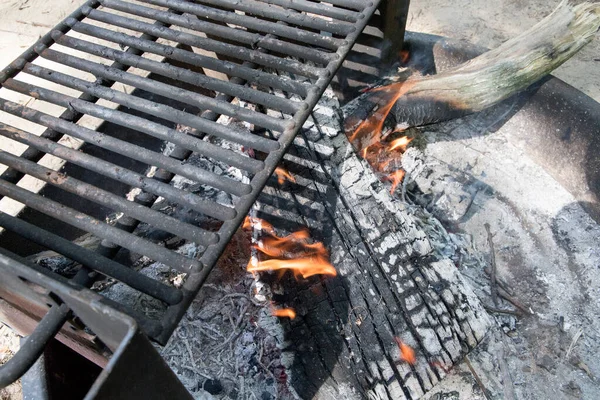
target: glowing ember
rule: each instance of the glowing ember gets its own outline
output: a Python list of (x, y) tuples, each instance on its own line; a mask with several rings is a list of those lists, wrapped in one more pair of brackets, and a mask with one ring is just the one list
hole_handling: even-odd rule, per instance
[(404, 136), (399, 138), (392, 141), (388, 147), (389, 151), (393, 151), (399, 148), (402, 152), (406, 151), (406, 148), (408, 145), (413, 139), (406, 136)]
[(291, 319), (295, 319), (296, 315), (294, 309), (290, 308), (286, 308), (282, 309), (272, 309), (272, 315), (278, 317), (286, 317)]
[(278, 180), (279, 185), (281, 185), (287, 180), (294, 183), (297, 181), (295, 179), (288, 171), (281, 167), (277, 167), (274, 172), (274, 173), (277, 177), (277, 182)]
[(400, 350), (400, 357), (401, 361), (404, 361), (412, 365), (416, 364), (416, 358), (414, 350), (400, 339), (396, 337), (394, 337), (395, 340)]
[(389, 175), (388, 174), (388, 178), (392, 183), (392, 185), (389, 193), (393, 195), (397, 187), (402, 181), (405, 175), (405, 171), (400, 169), (395, 171)]
[(322, 242), (309, 243), (310, 237), (308, 229), (302, 229), (284, 237), (277, 236), (272, 225), (258, 218), (247, 217), (243, 228), (251, 227), (269, 235), (252, 246), (259, 252), (272, 258), (265, 260), (251, 259), (247, 267), (248, 271), (253, 273), (265, 271), (291, 271), (296, 278), (306, 278), (316, 275), (336, 276), (337, 272), (329, 261), (329, 254)]
[(401, 60), (402, 64), (406, 64), (408, 61), (410, 57), (410, 54), (408, 50), (400, 50), (399, 54), (400, 62)]

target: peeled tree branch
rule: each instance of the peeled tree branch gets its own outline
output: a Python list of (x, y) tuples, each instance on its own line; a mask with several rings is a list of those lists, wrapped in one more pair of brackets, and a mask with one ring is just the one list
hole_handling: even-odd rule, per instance
[(561, 65), (592, 40), (600, 27), (600, 3), (583, 3), (576, 6), (564, 0), (553, 12), (533, 27), (495, 49), (487, 52), (459, 66), (436, 75), (411, 77), (404, 81), (373, 89), (362, 95), (346, 106), (345, 130), (353, 145), (360, 151), (383, 140), (382, 129), (389, 114), (394, 117), (396, 125), (404, 128), (440, 122), (479, 111), (494, 105), (525, 89)]

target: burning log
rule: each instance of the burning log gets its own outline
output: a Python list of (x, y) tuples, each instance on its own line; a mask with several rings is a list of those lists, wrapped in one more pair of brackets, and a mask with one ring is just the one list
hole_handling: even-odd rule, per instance
[[(436, 254), (434, 245), (420, 226), (422, 217), (392, 196), (373, 170), (350, 146), (343, 132), (338, 102), (331, 91), (326, 91), (309, 121), (303, 138), (298, 138), (285, 157), (285, 169), (276, 174), (260, 196), (253, 212), (263, 220), (249, 222), (263, 239), (254, 248), (262, 254), (256, 262), (251, 261), (248, 270), (261, 273), (261, 279), (272, 281), (273, 300), (281, 307), (293, 308), (295, 319), (280, 318), (284, 333), (283, 359), (287, 360), (286, 372), (289, 376), (289, 384), (301, 398), (344, 399), (378, 398), (395, 400), (420, 398), (446, 375), (447, 371), (482, 340), (490, 324), (489, 317), (452, 262)], [(320, 243), (329, 253), (329, 261), (334, 269), (331, 274), (305, 277), (301, 273), (281, 279), (279, 269), (269, 273), (255, 267), (264, 263), (262, 256), (293, 262), (292, 256), (304, 258), (306, 253), (315, 253), (315, 267), (319, 267), (319, 252), (307, 247)], [(391, 143), (400, 154), (408, 143), (408, 138)], [(294, 177), (280, 184), (277, 179), (284, 171)]]
[(461, 65), (436, 75), (413, 77), (369, 90), (346, 106), (348, 110), (345, 122), (345, 128), (353, 144), (359, 151), (380, 142), (386, 138), (384, 126), (389, 127), (393, 130), (395, 125), (401, 129), (445, 121), (479, 111), (494, 105), (525, 89), (545, 76), (565, 62), (593, 39), (600, 26), (600, 3), (570, 4), (565, 0), (548, 16), (533, 27), (495, 49), (487, 52)]

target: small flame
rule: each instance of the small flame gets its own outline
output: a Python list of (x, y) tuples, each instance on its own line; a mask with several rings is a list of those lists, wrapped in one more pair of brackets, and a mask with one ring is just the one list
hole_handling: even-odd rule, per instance
[(283, 183), (287, 180), (293, 183), (297, 182), (296, 181), (294, 177), (286, 170), (282, 167), (278, 166), (275, 170), (274, 173), (277, 177), (277, 182), (278, 180), (279, 185), (283, 185)]
[(407, 150), (406, 149), (408, 145), (413, 139), (406, 136), (403, 136), (399, 138), (394, 140), (390, 143), (390, 144), (388, 148), (389, 151), (393, 151), (397, 149), (399, 149), (403, 152)]
[(405, 171), (401, 169), (399, 169), (388, 175), (387, 179), (391, 181), (392, 185), (389, 193), (393, 195), (397, 187), (402, 181), (405, 175)]
[(274, 309), (274, 307), (271, 311), (273, 316), (280, 317), (286, 317), (291, 319), (295, 319), (296, 315), (296, 313), (293, 308)]
[(290, 270), (296, 278), (306, 278), (316, 275), (336, 276), (337, 272), (329, 260), (329, 254), (322, 242), (309, 243), (310, 236), (308, 229), (304, 228), (284, 237), (277, 236), (272, 225), (260, 218), (247, 217), (244, 226), (260, 230), (269, 235), (252, 246), (259, 252), (272, 258), (265, 260), (251, 259), (246, 269), (253, 273), (265, 271), (285, 271)]
[(402, 64), (406, 64), (408, 61), (410, 57), (410, 54), (408, 50), (400, 50), (399, 53), (399, 57)]
[(394, 337), (395, 340), (400, 350), (400, 357), (401, 361), (404, 361), (414, 366), (416, 362), (416, 358), (414, 350), (400, 339), (396, 337)]

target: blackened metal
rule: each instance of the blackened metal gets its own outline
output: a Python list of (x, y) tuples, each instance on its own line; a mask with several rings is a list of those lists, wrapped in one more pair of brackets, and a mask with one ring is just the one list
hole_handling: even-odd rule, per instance
[[(223, 125), (214, 123), (169, 106), (157, 103), (112, 89), (108, 88), (52, 70), (28, 63), (23, 69), (23, 71), (35, 76), (72, 88), (121, 105), (157, 116), (166, 120), (192, 127), (204, 132), (213, 132), (227, 129)], [(117, 111), (116, 115), (121, 117), (119, 124), (143, 132), (163, 140), (168, 141), (206, 156), (249, 172), (256, 172), (264, 168), (263, 162), (193, 137), (156, 123), (150, 122), (140, 117), (126, 116)], [(247, 142), (258, 136), (240, 130), (233, 132), (243, 137), (248, 137)]]
[[(183, 316), (185, 311), (196, 295), (211, 269), (215, 264), (230, 238), (241, 224), (244, 218), (279, 162), (291, 144), (297, 132), (297, 129), (290, 128), (283, 133), (279, 140), (283, 147), (270, 153), (265, 160), (266, 168), (254, 176), (251, 182), (253, 189), (252, 193), (241, 198), (236, 206), (240, 212), (237, 217), (224, 223), (219, 232), (221, 237), (219, 243), (211, 246), (201, 257), (202, 262), (209, 267), (198, 273), (190, 275), (184, 284), (184, 298), (182, 302), (183, 306), (169, 309), (165, 318), (164, 330), (159, 339), (160, 342), (166, 342), (174, 330), (177, 323)], [(357, 30), (347, 36), (345, 45), (340, 46), (337, 51), (341, 58), (327, 66), (328, 74), (323, 76), (316, 82), (305, 101), (310, 107), (294, 116), (297, 126), (302, 126), (303, 122), (308, 118), (313, 108), (325, 90), (330, 79), (340, 67), (344, 58), (368, 22), (368, 18), (363, 18), (357, 25)], [(363, 11), (365, 15), (372, 16), (379, 2), (371, 2)]]
[(263, 53), (240, 46), (233, 45), (215, 40), (184, 32), (162, 27), (158, 27), (152, 24), (132, 19), (89, 8), (84, 8), (83, 11), (89, 18), (98, 21), (144, 33), (196, 47), (230, 57), (245, 61), (251, 62), (280, 71), (293, 73), (311, 78), (317, 78), (322, 69), (296, 61), (278, 57)]
[[(150, 165), (156, 165), (170, 170), (197, 182), (203, 183), (239, 196), (250, 192), (249, 186), (187, 164), (182, 164), (171, 158), (119, 139), (114, 138), (81, 126), (51, 116), (0, 98), (0, 110), (4, 111), (69, 135), (122, 155), (132, 158)], [(34, 87), (40, 98), (57, 104), (69, 106), (81, 112), (93, 112), (98, 118), (115, 116), (110, 109), (98, 113), (90, 109), (91, 103), (75, 100), (71, 102), (65, 101), (61, 94), (43, 89)], [(28, 84), (12, 80), (5, 82), (4, 86), (16, 89), (22, 93), (26, 93)]]
[(118, 0), (104, 0), (102, 3), (103, 6), (138, 16), (156, 20), (173, 25), (195, 30), (201, 32), (217, 37), (238, 42), (249, 46), (253, 48), (260, 48), (277, 53), (301, 58), (321, 64), (326, 64), (336, 58), (337, 54), (318, 50), (313, 47), (309, 47), (281, 40), (277, 38), (258, 34), (230, 27), (201, 20), (189, 14), (179, 15), (147, 7)]
[(35, 148), (44, 153), (50, 154), (115, 180), (163, 197), (174, 202), (178, 202), (184, 206), (212, 217), (222, 220), (226, 220), (235, 217), (236, 210), (205, 199), (192, 193), (181, 190), (157, 180), (145, 176), (92, 156), (86, 155), (78, 151), (56, 143), (52, 141), (0, 123), (0, 135)]
[[(57, 334), (70, 313), (70, 309), (65, 304), (51, 307), (47, 314), (41, 319), (34, 331), (21, 346), (19, 350), (4, 364), (0, 366), (0, 389), (7, 386), (21, 377), (28, 370), (42, 354), (47, 342)], [(60, 325), (57, 321), (63, 322)]]
[[(303, 107), (302, 103), (288, 101), (272, 95), (240, 85), (236, 85), (182, 68), (148, 59), (143, 57), (129, 54), (83, 40), (68, 37), (59, 32), (55, 32), (54, 36), (58, 44), (101, 57), (110, 59), (129, 66), (133, 66), (161, 75), (196, 86), (228, 94), (253, 103), (257, 103), (283, 112), (287, 114), (292, 114)], [(307, 94), (307, 87), (302, 84), (297, 84), (294, 92), (302, 96)]]
[[(272, 74), (256, 70), (252, 70), (234, 63), (217, 59), (146, 40), (122, 33), (112, 31), (72, 19), (74, 20), (66, 21), (72, 24), (72, 29), (77, 32), (86, 34), (101, 39), (113, 42), (123, 46), (130, 46), (171, 59), (202, 67), (231, 76), (240, 77), (254, 82), (258, 84), (289, 92), (300, 93), (303, 91), (302, 86), (298, 82), (286, 77), (285, 78)], [(284, 99), (279, 98), (279, 103), (289, 103), (292, 105), (297, 104)]]
[(356, 31), (357, 27), (352, 24), (344, 22), (330, 21), (320, 18), (316, 18), (306, 14), (296, 13), (271, 5), (252, 0), (245, 0), (242, 2), (235, 0), (198, 0), (197, 2), (203, 4), (211, 5), (216, 7), (242, 11), (265, 18), (277, 20), (302, 27), (319, 30), (345, 36)]
[[(154, 80), (150, 80), (131, 73), (108, 67), (104, 65), (48, 49), (41, 51), (40, 55), (49, 60), (89, 72), (95, 75), (133, 86), (150, 92), (204, 109), (209, 109), (234, 118), (241, 119), (268, 129), (280, 132), (284, 130), (291, 121), (287, 119), (279, 119), (226, 102), (216, 100), (210, 97)], [(269, 151), (278, 147), (277, 142), (261, 137), (253, 137), (252, 141), (246, 141), (238, 138), (238, 143), (255, 148), (262, 151)]]
[[(45, 47), (50, 45), (53, 41), (53, 32), (63, 34), (71, 28), (63, 21), (46, 34), (27, 50), (14, 62), (0, 72), (0, 84), (9, 78), (13, 77), (18, 73), (21, 66), (26, 62), (30, 62), (37, 57), (36, 47), (41, 46)], [(36, 162), (40, 160), (45, 154), (34, 148), (28, 148), (19, 156), (25, 159)], [(13, 183), (17, 182), (24, 176), (17, 171), (8, 169), (0, 175), (0, 179)], [(72, 13), (69, 17), (78, 20), (82, 20), (85, 16), (81, 11), (81, 7), (85, 6), (95, 8), (101, 4), (96, 0), (90, 0)], [(71, 109), (67, 109), (58, 117), (72, 122), (76, 122), (84, 115)], [(47, 129), (39, 136), (54, 141), (58, 141), (62, 136), (62, 134), (51, 129)], [(120, 70), (124, 70), (130, 67), (115, 61), (110, 67)], [(87, 101), (96, 101), (97, 99), (87, 94), (81, 94), (80, 99)], [(104, 86), (111, 86), (114, 82), (99, 78), (98, 83)], [(125, 53), (138, 55), (143, 52), (134, 48), (128, 48)], [(156, 40), (157, 38), (145, 34), (140, 37), (150, 40)], [(163, 22), (157, 21), (156, 24), (166, 26)]]
[(29, 161), (25, 160), (6, 152), (0, 150), (0, 163), (16, 169), (68, 192), (72, 193), (118, 212), (122, 212), (144, 222), (188, 240), (202, 245), (206, 245), (218, 242), (218, 236), (213, 232), (207, 232), (199, 228), (154, 210), (129, 201), (122, 197), (89, 184)]
[[(99, 253), (112, 257), (121, 246), (189, 274), (182, 290), (151, 295), (164, 301), (166, 296), (184, 296), (170, 299), (166, 316), (159, 321), (150, 320), (107, 300), (115, 308), (136, 316), (146, 332), (161, 343), (165, 343), (221, 253), (309, 114), (375, 8), (375, 2), (366, 5), (353, 0), (333, 0), (335, 6), (310, 1), (268, 0), (264, 1), (200, 0), (196, 3), (177, 0), (147, 0), (143, 2), (170, 8), (159, 10), (117, 0), (104, 0), (107, 7), (127, 13), (123, 16), (96, 10), (97, 2), (89, 2), (32, 49), (44, 58), (96, 75), (98, 85), (32, 64), (35, 54), (17, 60), (13, 74), (0, 76), (4, 88), (67, 108), (74, 120), (86, 114), (177, 144), (170, 157), (0, 98), (0, 109), (58, 132), (52, 139), (32, 135), (14, 128), (0, 125), (0, 135), (28, 144), (42, 154), (46, 152), (120, 182), (128, 183), (143, 190), (131, 203), (93, 186), (49, 170), (37, 164), (1, 152), (0, 161), (16, 167), (12, 170), (23, 176), (22, 172), (124, 214), (113, 226), (13, 184), (17, 181), (0, 181), (0, 195), (7, 195), (31, 208), (104, 239)], [(225, 220), (216, 234), (181, 224), (149, 209), (159, 195), (184, 206), (190, 201), (207, 214)], [(153, 180), (55, 142), (63, 133), (158, 169)], [(198, 248), (200, 261), (186, 257), (131, 234), (141, 221), (149, 222), (152, 226), (207, 245)], [(199, 202), (199, 197), (167, 185), (176, 174), (231, 194), (234, 210), (211, 202)], [(185, 163), (192, 150), (250, 172), (251, 184), (238, 182)], [(73, 302), (68, 304), (77, 315), (92, 317), (84, 322), (95, 332), (109, 337), (108, 346), (115, 351), (119, 344), (109, 330), (117, 325), (97, 320), (97, 310), (89, 308), (90, 293), (83, 303), (78, 296), (64, 293)], [(117, 91), (110, 87), (116, 81), (200, 108), (202, 119), (174, 108)], [(61, 244), (60, 253), (85, 265), (96, 259), (86, 254), (76, 254), (65, 239), (49, 236), (46, 230), (26, 226), (21, 235), (52, 249)], [(190, 136), (121, 111), (94, 104), (99, 97), (162, 119), (194, 127)], [(203, 133), (220, 137), (266, 153), (263, 162), (216, 147), (198, 139)], [(217, 92), (215, 99), (123, 71), (130, 66), (195, 86)], [(277, 141), (208, 122), (216, 121), (222, 113), (260, 130), (264, 128), (276, 130)], [(79, 99), (23, 82), (16, 74), (21, 71), (85, 93)], [(231, 80), (222, 80), (183, 68), (142, 57), (144, 52), (226, 74)], [(115, 62), (111, 67), (51, 50), (52, 39), (56, 43)], [(235, 97), (282, 113), (281, 120), (227, 103)], [(75, 31), (130, 48), (122, 51), (68, 36), (69, 26)], [(85, 23), (91, 19), (143, 33), (140, 38)], [(216, 59), (180, 48), (180, 43), (216, 52)], [(144, 283), (124, 275), (117, 279), (125, 283), (132, 279), (138, 291), (149, 293)], [(176, 42), (176, 46), (153, 43), (157, 36)], [(134, 20), (135, 16), (157, 20), (154, 25)], [(55, 281), (49, 279), (48, 288), (62, 293)], [(184, 32), (169, 28), (170, 24), (190, 29)], [(223, 59), (245, 60), (241, 65)], [(266, 66), (276, 71), (258, 70), (259, 66)], [(17, 219), (8, 216), (8, 224)], [(102, 272), (98, 263), (95, 270)]]
[(284, 8), (307, 12), (328, 17), (342, 21), (355, 22), (364, 17), (364, 15), (340, 8), (336, 8), (325, 4), (312, 2), (303, 0), (262, 0), (263, 2), (283, 7)]
[(327, 49), (335, 51), (344, 41), (340, 39), (276, 23), (245, 15), (230, 12), (214, 8), (207, 7), (197, 3), (186, 2), (179, 0), (143, 0), (144, 3), (167, 7), (178, 11), (192, 14), (204, 18), (209, 18), (215, 21), (233, 24), (260, 32), (272, 34), (276, 36), (321, 47)]
[(0, 226), (19, 234), (25, 238), (56, 252), (91, 269), (118, 280), (135, 289), (152, 296), (171, 305), (177, 304), (182, 298), (181, 292), (177, 289), (154, 280), (110, 259), (103, 257), (92, 251), (77, 245), (51, 232), (37, 228), (36, 226), (17, 218), (4, 213), (0, 211)]
[(201, 271), (202, 263), (168, 250), (156, 244), (142, 238), (123, 231), (87, 215), (65, 206), (55, 201), (48, 199), (12, 184), (0, 180), (0, 195), (8, 196), (30, 207), (85, 231), (89, 232), (101, 238), (107, 239), (139, 254), (146, 255), (155, 260), (187, 273)]

